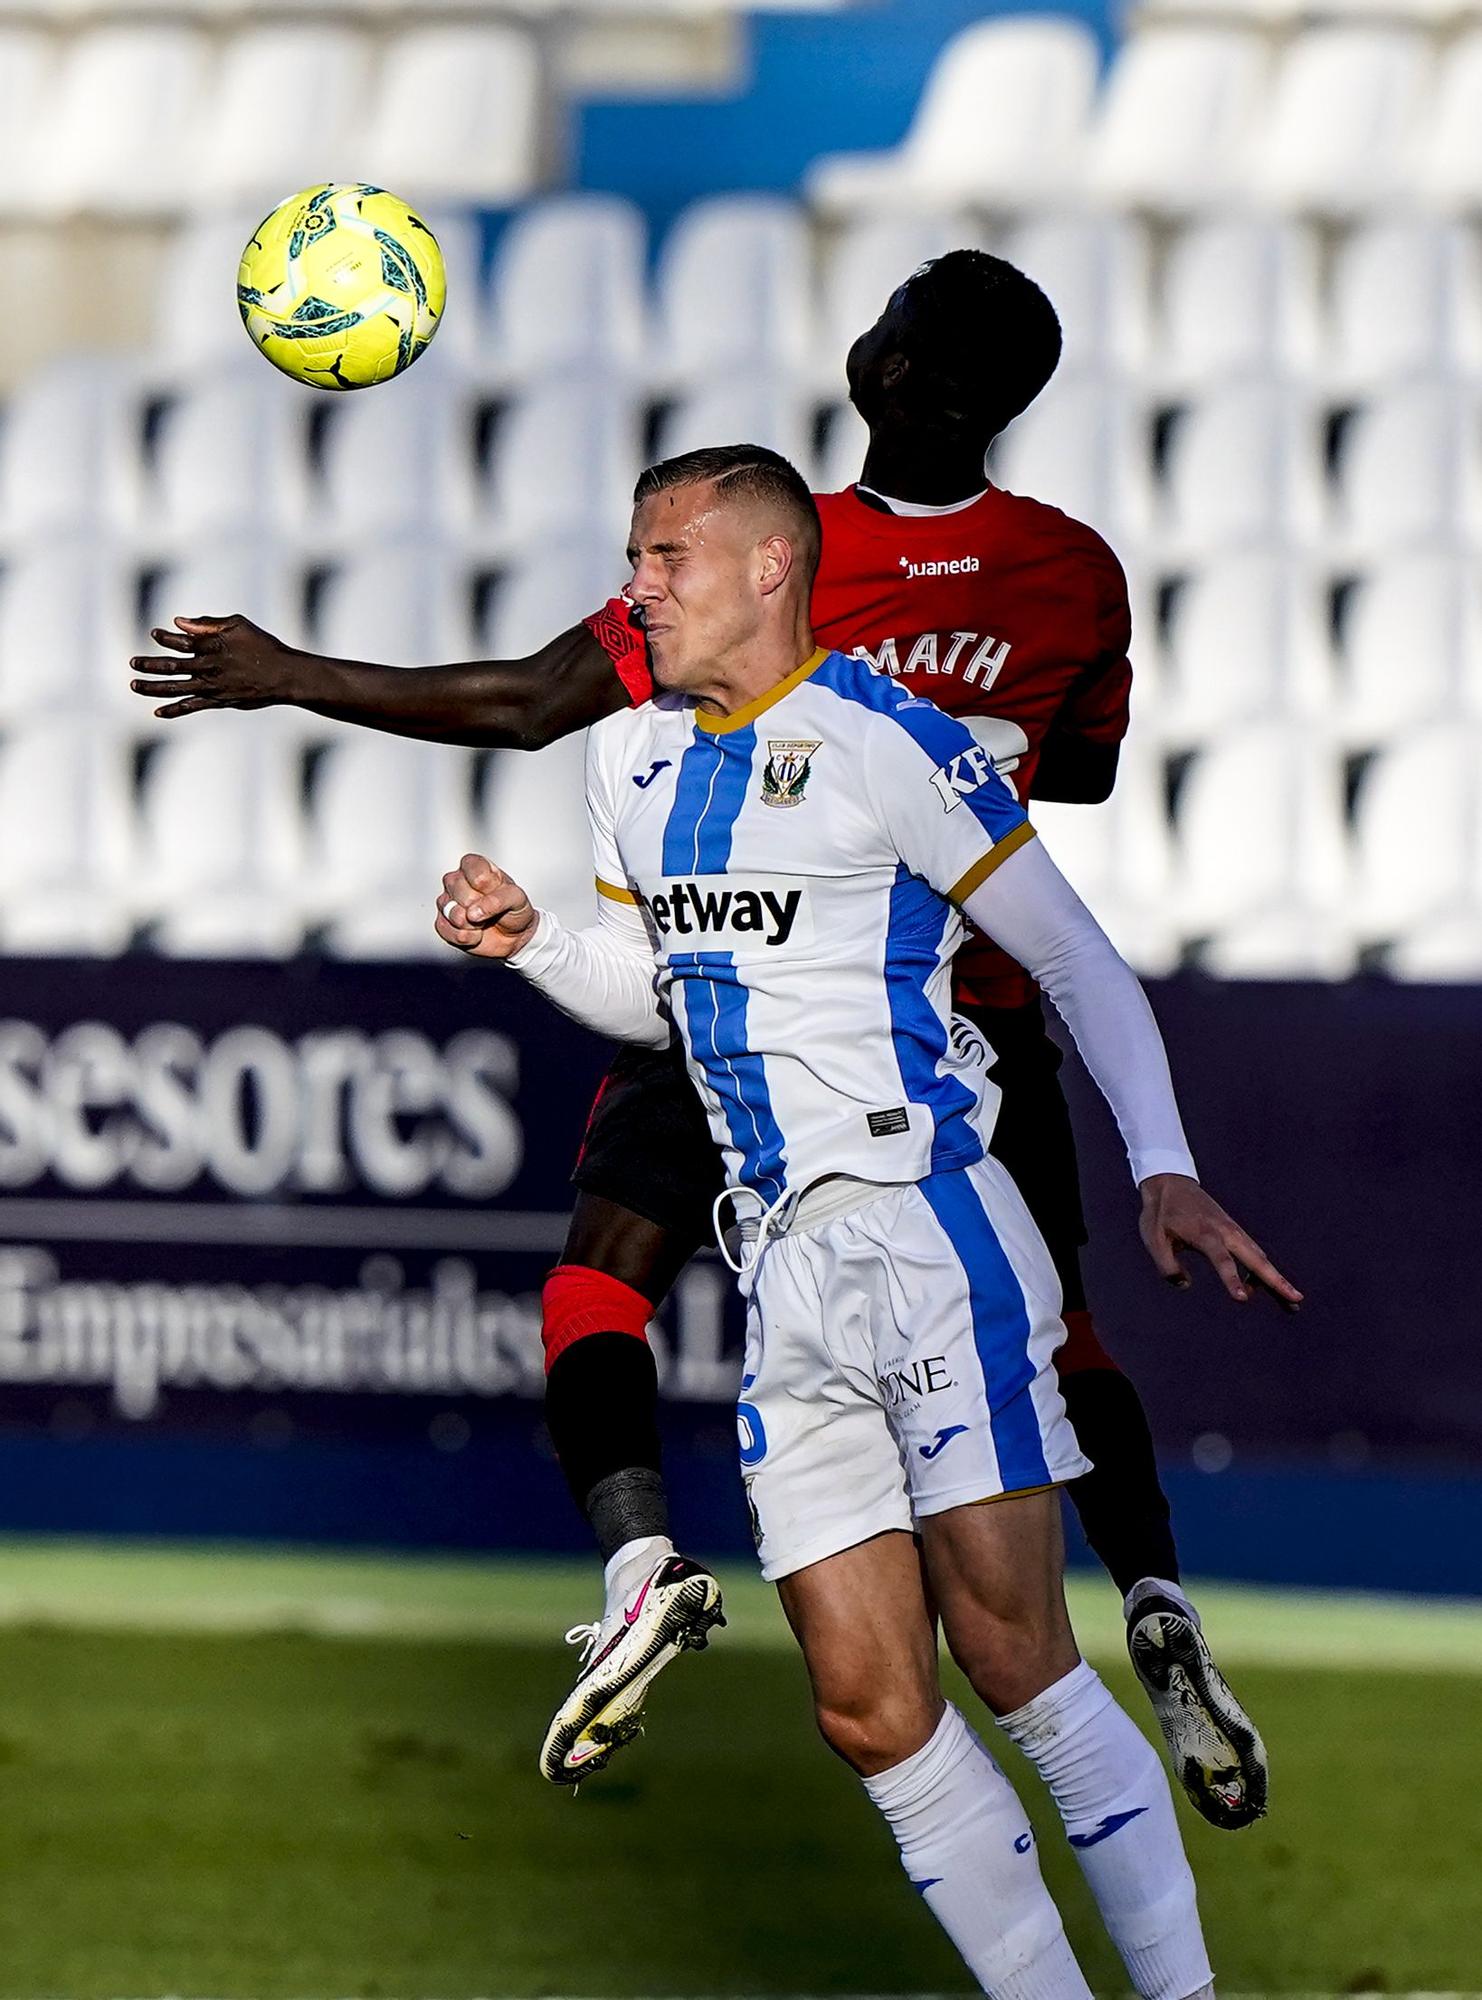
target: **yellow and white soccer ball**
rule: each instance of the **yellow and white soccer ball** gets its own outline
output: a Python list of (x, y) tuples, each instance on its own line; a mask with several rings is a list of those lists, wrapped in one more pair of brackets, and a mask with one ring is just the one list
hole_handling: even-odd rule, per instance
[(309, 188), (279, 205), (261, 224), (244, 251), (238, 271), (237, 298), (244, 325), (259, 350), (283, 372), (300, 381), (330, 390), (369, 387), (402, 373), (427, 348), (442, 320), (446, 287), (443, 258), (433, 233), (409, 206), (394, 195), (364, 183), (338, 183)]

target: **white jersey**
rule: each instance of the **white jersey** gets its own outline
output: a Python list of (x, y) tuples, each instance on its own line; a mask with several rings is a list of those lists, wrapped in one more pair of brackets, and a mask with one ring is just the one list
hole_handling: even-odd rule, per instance
[(977, 1091), (962, 1079), (951, 1045), (951, 958), (965, 931), (956, 906), (1032, 834), (1021, 804), (963, 725), (855, 658), (819, 651), (768, 695), (725, 717), (670, 697), (607, 718), (590, 731), (587, 786), (600, 893), (641, 907), (657, 961), (657, 992), (679, 1033), (731, 1176), (768, 1203), (835, 1173), (875, 1182), (912, 1182), (983, 1158)]

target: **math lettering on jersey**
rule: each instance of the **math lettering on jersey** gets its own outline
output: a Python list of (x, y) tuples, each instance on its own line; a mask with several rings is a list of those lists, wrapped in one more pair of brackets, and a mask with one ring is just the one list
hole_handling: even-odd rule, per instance
[(1011, 642), (971, 631), (929, 632), (904, 640), (891, 636), (874, 646), (859, 644), (850, 649), (880, 672), (899, 677), (922, 673), (937, 675), (958, 675), (962, 682), (985, 692), (996, 682), (1011, 653)]

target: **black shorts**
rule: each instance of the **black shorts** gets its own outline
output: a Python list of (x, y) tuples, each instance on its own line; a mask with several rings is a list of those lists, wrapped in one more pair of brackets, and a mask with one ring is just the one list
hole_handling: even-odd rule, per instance
[[(711, 1209), (725, 1183), (722, 1162), (676, 1043), (663, 1052), (627, 1047), (616, 1056), (594, 1103), (573, 1178), (576, 1188), (632, 1210), (697, 1248), (713, 1240)], [(961, 1008), (997, 1052), (991, 1074), (1003, 1095), (990, 1151), (1012, 1174), (1048, 1246), (1062, 1284), (1065, 1310), (1085, 1309), (1079, 1251), (1087, 1239), (1069, 1111), (1057, 1077), (1063, 1054), (1047, 1033), (1040, 1001), (1010, 1009)]]

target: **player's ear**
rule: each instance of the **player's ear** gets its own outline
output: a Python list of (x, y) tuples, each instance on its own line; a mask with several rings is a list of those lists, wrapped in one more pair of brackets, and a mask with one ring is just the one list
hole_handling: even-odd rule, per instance
[(758, 546), (759, 587), (762, 595), (769, 596), (784, 585), (792, 571), (794, 558), (791, 544), (785, 535), (777, 534), (765, 537)]

